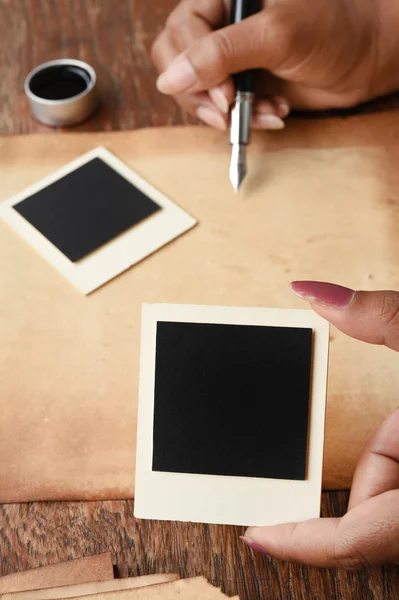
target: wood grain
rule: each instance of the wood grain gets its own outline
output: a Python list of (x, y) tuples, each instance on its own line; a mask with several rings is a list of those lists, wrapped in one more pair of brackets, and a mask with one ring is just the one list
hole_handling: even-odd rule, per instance
[[(154, 91), (157, 72), (149, 57), (149, 50), (156, 36), (161, 30), (166, 18), (178, 0), (73, 0), (0, 0), (0, 134), (51, 132), (51, 129), (33, 120), (23, 88), (24, 79), (33, 68), (46, 61), (61, 58), (74, 58), (88, 62), (96, 70), (101, 101), (101, 107), (97, 114), (87, 122), (74, 127), (74, 131), (87, 131), (133, 129), (144, 127), (195, 123), (194, 119), (183, 112), (172, 100)], [(399, 98), (394, 95), (389, 98), (370, 103), (354, 111), (372, 111), (377, 108), (386, 110), (399, 105)]]
[[(119, 576), (131, 576), (158, 572), (179, 572), (183, 576), (205, 575), (229, 594), (239, 593), (241, 600), (319, 600), (335, 598), (345, 600), (393, 600), (399, 597), (399, 569), (391, 566), (360, 573), (316, 569), (276, 562), (243, 548), (238, 540), (239, 530), (235, 528), (173, 523), (138, 522), (133, 519), (133, 502), (97, 502), (93, 503), (33, 503), (0, 507), (0, 575), (100, 552), (111, 549)], [(177, 0), (47, 0), (0, 0), (0, 133), (11, 134), (51, 131), (32, 120), (23, 91), (24, 78), (33, 67), (42, 62), (61, 57), (79, 58), (92, 64), (98, 74), (102, 108), (92, 120), (74, 129), (85, 131), (124, 129), (187, 123), (192, 121), (170, 100), (154, 92), (156, 73), (148, 56), (150, 45)], [(345, 512), (348, 493), (323, 493), (322, 516), (339, 516)], [(368, 111), (399, 106), (398, 98), (393, 97), (361, 108)]]
[[(112, 550), (115, 564), (120, 566), (123, 575), (134, 576), (158, 572), (177, 572), (183, 577), (203, 575), (230, 595), (238, 593), (241, 600), (288, 600), (336, 598), (359, 600), (392, 600), (399, 595), (399, 570), (391, 566), (366, 572), (348, 572), (336, 570), (323, 570), (278, 562), (253, 553), (242, 545), (238, 537), (243, 532), (240, 528), (176, 523), (140, 522), (133, 518), (133, 501), (85, 503), (40, 503), (3, 506), (0, 510), (1, 547), (2, 551), (0, 569), (3, 575), (14, 570), (37, 566), (107, 550)], [(323, 494), (322, 513), (325, 517), (341, 515), (346, 509), (346, 493)]]
[(177, 4), (177, 0), (148, 1), (134, 0), (21, 0), (0, 0), (0, 133), (19, 133), (46, 132), (50, 129), (31, 119), (28, 103), (23, 90), (24, 79), (33, 67), (46, 61), (58, 58), (75, 58), (88, 62), (97, 71), (101, 108), (94, 118), (74, 129), (88, 131), (103, 130), (132, 129), (147, 126), (181, 124), (192, 122), (175, 104), (172, 100), (154, 92), (157, 73), (150, 60), (149, 49), (172, 7)]

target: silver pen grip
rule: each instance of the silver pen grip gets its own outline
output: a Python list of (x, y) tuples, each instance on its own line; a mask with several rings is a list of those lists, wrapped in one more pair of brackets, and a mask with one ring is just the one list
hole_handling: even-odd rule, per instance
[(231, 113), (230, 142), (233, 145), (237, 144), (246, 145), (249, 143), (251, 123), (254, 94), (249, 92), (237, 92), (234, 106)]

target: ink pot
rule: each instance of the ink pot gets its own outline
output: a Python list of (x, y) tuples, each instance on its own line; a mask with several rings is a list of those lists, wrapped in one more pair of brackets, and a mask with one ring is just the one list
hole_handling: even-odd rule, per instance
[(30, 72), (25, 81), (24, 89), (29, 101), (34, 118), (46, 125), (57, 127), (66, 127), (78, 124), (89, 118), (98, 107), (98, 98), (96, 86), (96, 73), (91, 66), (81, 61), (72, 59), (60, 59), (47, 62), (40, 65)]

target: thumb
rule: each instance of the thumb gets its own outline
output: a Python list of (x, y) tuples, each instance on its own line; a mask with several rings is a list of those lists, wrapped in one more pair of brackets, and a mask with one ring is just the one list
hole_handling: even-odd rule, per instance
[(250, 69), (265, 68), (273, 70), (279, 67), (282, 61), (287, 59), (291, 55), (288, 47), (290, 40), (287, 29), (286, 20), (281, 19), (280, 10), (276, 8), (269, 8), (238, 23), (215, 31), (193, 43), (169, 65), (168, 69), (158, 77), (157, 86), (159, 91), (166, 94), (194, 93), (211, 89), (227, 79), (229, 75)]
[(399, 490), (392, 490), (371, 499), (355, 508), (339, 519), (328, 518), (311, 520), (299, 523), (294, 523), (263, 527), (249, 527), (241, 540), (254, 550), (263, 552), (279, 559), (322, 567), (340, 567), (348, 569), (359, 569), (399, 561)]
[(344, 287), (329, 283), (309, 281), (299, 281), (291, 284), (291, 290), (297, 295), (310, 302), (313, 309), (320, 315), (344, 333), (354, 338), (370, 343), (384, 345), (399, 352), (399, 293), (394, 291), (378, 291), (374, 292), (356, 291)]

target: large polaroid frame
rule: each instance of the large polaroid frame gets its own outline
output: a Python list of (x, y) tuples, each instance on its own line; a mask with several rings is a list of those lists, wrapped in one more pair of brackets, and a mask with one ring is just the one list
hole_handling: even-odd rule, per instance
[[(104, 147), (97, 147), (5, 201), (0, 208), (0, 216), (26, 241), (82, 293), (89, 294), (195, 226), (196, 220), (135, 172)], [(159, 205), (161, 209), (75, 263), (71, 261), (41, 233), (14, 209), (15, 205), (28, 197), (89, 162), (95, 158), (99, 158)]]
[[(270, 525), (285, 522), (295, 522), (319, 517), (320, 511), (325, 414), (329, 339), (329, 324), (311, 310), (267, 309), (165, 304), (144, 304), (142, 314), (141, 351), (135, 489), (135, 514), (136, 518), (199, 522), (232, 525), (255, 526)], [(307, 474), (305, 481), (301, 481), (159, 472), (152, 471), (154, 404), (156, 343), (157, 325), (159, 321), (312, 328), (313, 332), (313, 344), (308, 439)]]

